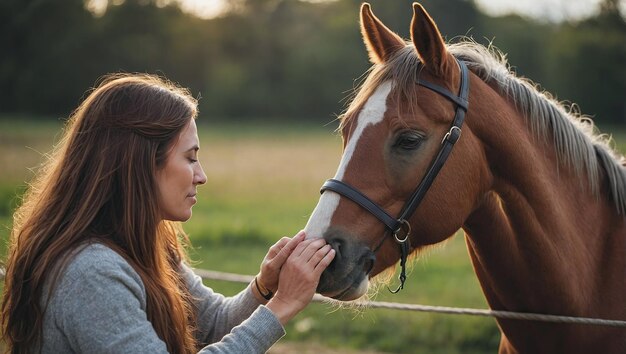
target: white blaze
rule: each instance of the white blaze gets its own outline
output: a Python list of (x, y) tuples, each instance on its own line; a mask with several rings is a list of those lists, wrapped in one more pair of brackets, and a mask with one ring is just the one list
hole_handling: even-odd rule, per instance
[[(386, 101), (392, 87), (392, 82), (385, 82), (379, 86), (368, 100), (359, 114), (355, 130), (347, 144), (334, 179), (341, 180), (345, 174), (345, 170), (356, 148), (358, 142), (363, 132), (367, 126), (376, 124), (382, 122), (386, 109)], [(305, 228), (307, 238), (320, 238), (328, 228), (332, 217), (339, 203), (340, 197), (337, 193), (331, 192), (322, 194)]]

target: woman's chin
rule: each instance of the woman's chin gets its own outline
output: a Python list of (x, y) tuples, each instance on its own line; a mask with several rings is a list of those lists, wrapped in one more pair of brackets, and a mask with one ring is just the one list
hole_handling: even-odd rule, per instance
[(184, 212), (177, 214), (171, 214), (163, 216), (162, 219), (164, 220), (176, 222), (184, 222), (188, 221), (191, 217), (192, 216), (192, 212), (191, 207), (190, 209)]

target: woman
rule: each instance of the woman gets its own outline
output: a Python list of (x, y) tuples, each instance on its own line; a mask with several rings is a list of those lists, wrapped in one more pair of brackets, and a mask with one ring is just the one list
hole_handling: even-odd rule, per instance
[(237, 296), (226, 298), (205, 287), (185, 263), (184, 243), (186, 236), (177, 222), (189, 220), (196, 198), (196, 187), (207, 181), (198, 159), (199, 144), (196, 127), (197, 102), (187, 91), (158, 77), (146, 75), (115, 75), (107, 78), (87, 97), (70, 118), (64, 137), (24, 197), (23, 203), (15, 213), (7, 264), (2, 309), (3, 337), (12, 353), (166, 353), (263, 353), (284, 334), (283, 325), (310, 302), (321, 273), (333, 259), (334, 251), (322, 241), (305, 240), (302, 232), (291, 239), (284, 238), (270, 248), (254, 281)]

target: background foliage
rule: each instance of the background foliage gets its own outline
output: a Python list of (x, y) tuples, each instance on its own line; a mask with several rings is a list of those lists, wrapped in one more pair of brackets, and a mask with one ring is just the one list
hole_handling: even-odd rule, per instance
[[(296, 116), (324, 123), (342, 110), (342, 100), (358, 78), (369, 66), (358, 28), (358, 10), (361, 0), (341, 0), (317, 2), (290, 0), (230, 0), (231, 10), (218, 18), (204, 20), (182, 12), (174, 0), (110, 0), (105, 12), (97, 15), (86, 10), (84, 0), (2, 0), (0, 6), (0, 112), (66, 116), (78, 103), (85, 90), (104, 74), (118, 71), (160, 73), (191, 88), (201, 98), (201, 111), (215, 117), (238, 121), (266, 117), (277, 119)], [(578, 103), (583, 113), (591, 115), (600, 123), (626, 124), (626, 24), (619, 11), (618, 0), (604, 0), (600, 13), (579, 22), (542, 23), (517, 16), (491, 17), (480, 12), (472, 0), (422, 0), (423, 4), (433, 17), (446, 37), (451, 40), (467, 34), (483, 44), (491, 41), (505, 52), (518, 74), (531, 78), (562, 99)], [(408, 39), (412, 1), (371, 0), (374, 11), (391, 28)]]
[[(201, 99), (200, 138), (204, 145), (200, 157), (209, 178), (194, 209), (194, 217), (185, 225), (194, 246), (191, 257), (199, 268), (254, 274), (268, 246), (284, 235), (292, 235), (303, 227), (320, 194), (316, 192), (323, 181), (334, 173), (340, 156), (341, 140), (331, 132), (337, 126), (330, 122), (342, 109), (347, 93), (369, 66), (358, 28), (359, 0), (312, 2), (292, 0), (230, 0), (231, 10), (218, 18), (204, 20), (182, 12), (173, 0), (112, 0), (101, 15), (86, 10), (84, 0), (0, 0), (0, 223), (0, 252), (4, 255), (13, 211), (35, 170), (58, 137), (61, 127), (58, 117), (67, 117), (98, 77), (113, 71), (159, 73), (188, 87)], [(467, 34), (483, 44), (491, 41), (505, 53), (519, 75), (530, 77), (563, 100), (578, 102), (583, 113), (595, 116), (595, 121), (613, 132), (622, 154), (626, 149), (625, 129), (618, 127), (626, 122), (626, 24), (617, 9), (618, 0), (604, 0), (602, 12), (579, 22), (543, 23), (517, 16), (491, 17), (480, 12), (472, 0), (422, 0), (448, 40)], [(360, 311), (338, 310), (316, 303), (305, 310), (288, 326), (286, 342), (323, 343), (322, 353), (334, 346), (338, 352), (373, 350), (395, 353), (494, 353), (500, 337), (493, 319), (369, 310)], [(486, 304), (472, 270), (461, 235), (456, 235), (444, 246), (429, 250), (413, 267), (406, 288), (397, 297), (380, 290), (377, 300), (436, 305), (486, 308)], [(375, 13), (392, 29), (407, 39), (412, 1), (371, 0)], [(231, 295), (242, 288), (239, 284), (213, 282), (209, 285), (220, 292)]]

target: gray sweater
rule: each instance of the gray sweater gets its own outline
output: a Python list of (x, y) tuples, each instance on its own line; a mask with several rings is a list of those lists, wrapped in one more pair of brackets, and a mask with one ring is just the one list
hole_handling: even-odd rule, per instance
[[(62, 273), (45, 310), (43, 325), (42, 353), (167, 353), (166, 345), (157, 335), (146, 316), (146, 295), (144, 285), (140, 277), (128, 263), (116, 252), (101, 244), (91, 244), (79, 250), (71, 259)], [(271, 311), (257, 302), (249, 286), (234, 297), (225, 297), (204, 286), (199, 277), (183, 264), (182, 271), (198, 311), (198, 342), (206, 346), (199, 353), (264, 353), (285, 334), (283, 327)], [(49, 291), (44, 290), (44, 300)]]

